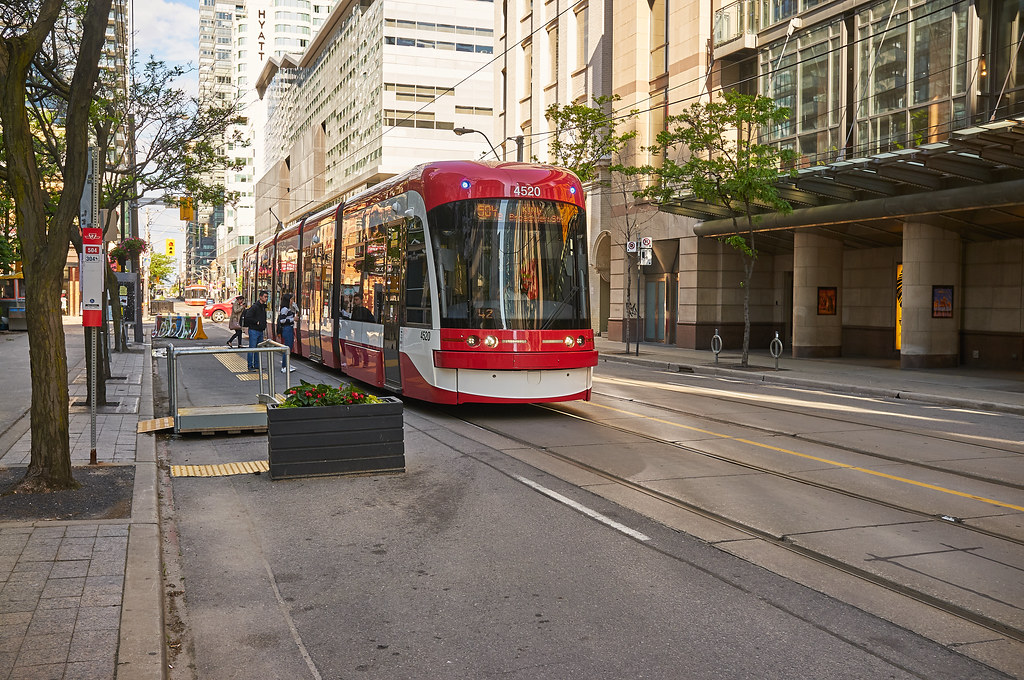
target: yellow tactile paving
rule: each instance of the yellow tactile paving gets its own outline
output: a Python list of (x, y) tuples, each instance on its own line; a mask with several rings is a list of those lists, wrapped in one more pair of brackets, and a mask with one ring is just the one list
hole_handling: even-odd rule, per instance
[(245, 461), (243, 462), (222, 464), (218, 465), (179, 465), (171, 466), (171, 475), (177, 477), (213, 477), (264, 472), (269, 470), (269, 461)]
[(215, 358), (230, 371), (236, 374), (236, 377), (241, 381), (258, 381), (259, 377), (257, 373), (249, 373), (246, 359), (244, 355), (240, 354), (218, 354)]
[(138, 422), (137, 429), (137, 433), (147, 433), (154, 432), (166, 429), (172, 429), (174, 426), (174, 417), (164, 417), (150, 420), (142, 420)]

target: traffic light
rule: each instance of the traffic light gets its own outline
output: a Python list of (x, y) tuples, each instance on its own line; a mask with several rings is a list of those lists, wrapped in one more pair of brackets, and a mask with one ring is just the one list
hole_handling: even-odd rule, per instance
[(172, 239), (166, 239), (166, 255), (173, 257), (175, 254), (175, 241)]
[(181, 221), (190, 221), (194, 220), (194, 203), (192, 197), (183, 197), (179, 199), (179, 216)]

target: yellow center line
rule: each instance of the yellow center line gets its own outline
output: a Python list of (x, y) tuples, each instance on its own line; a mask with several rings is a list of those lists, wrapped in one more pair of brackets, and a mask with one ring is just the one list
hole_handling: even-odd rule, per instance
[(678, 423), (595, 403), (588, 402), (593, 406), (643, 419), (725, 439), (798, 457), (903, 483), (935, 491), (978, 501), (996, 506), (1024, 512), (1024, 507), (935, 485), (839, 462), (774, 446)]

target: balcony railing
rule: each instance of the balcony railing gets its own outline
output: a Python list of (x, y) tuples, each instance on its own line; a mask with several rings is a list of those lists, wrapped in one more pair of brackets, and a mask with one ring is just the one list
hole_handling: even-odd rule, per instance
[(716, 11), (714, 21), (714, 46), (718, 47), (746, 35), (756, 34), (759, 29), (759, 24), (756, 19), (757, 0), (739, 0)]
[(822, 4), (822, 0), (738, 0), (716, 11), (714, 23), (714, 46), (717, 47), (738, 39), (746, 35), (755, 35), (760, 31), (787, 20), (796, 15), (801, 11)]

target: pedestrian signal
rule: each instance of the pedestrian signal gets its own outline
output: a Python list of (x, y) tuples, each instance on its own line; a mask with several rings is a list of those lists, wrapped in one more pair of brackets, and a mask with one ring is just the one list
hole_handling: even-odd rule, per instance
[(181, 221), (194, 221), (194, 203), (192, 197), (183, 197), (179, 199), (179, 215)]
[(166, 256), (175, 256), (175, 241), (172, 239), (166, 239)]

